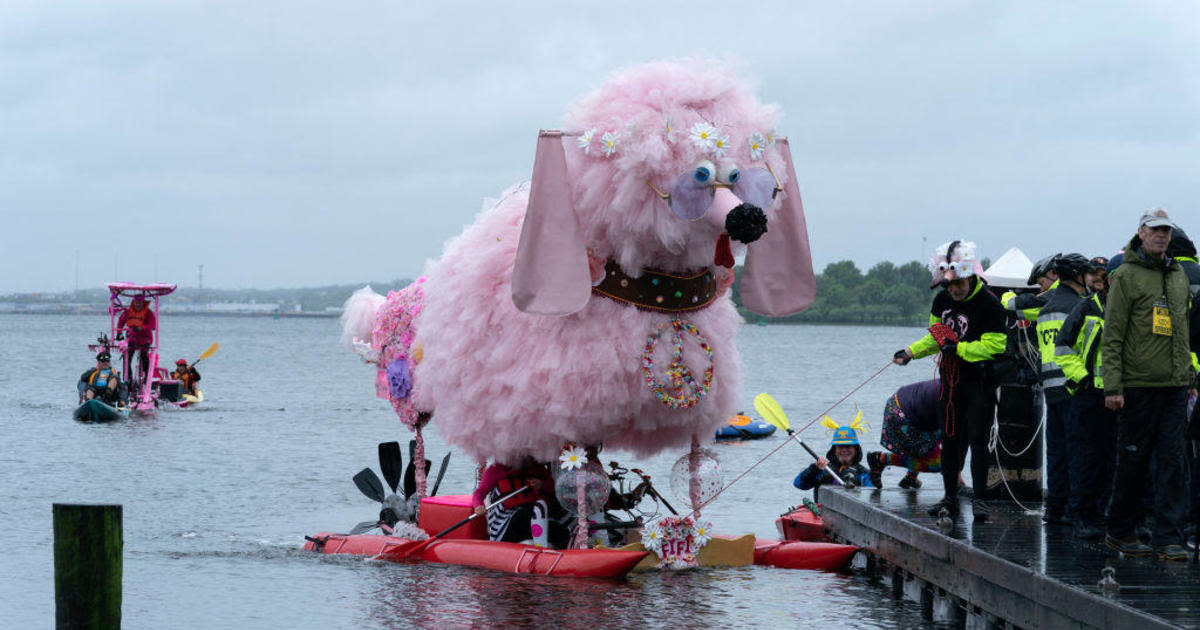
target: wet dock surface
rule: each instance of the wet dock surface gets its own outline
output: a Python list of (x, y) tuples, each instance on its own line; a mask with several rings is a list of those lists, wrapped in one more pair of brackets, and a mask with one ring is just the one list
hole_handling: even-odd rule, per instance
[[(961, 516), (944, 536), (940, 531), (936, 519), (925, 512), (942, 494), (932, 487), (918, 492), (891, 488), (882, 490), (821, 491), (827, 527), (838, 537), (870, 549), (885, 567), (882, 572), (902, 573), (895, 588), (901, 593), (904, 579), (915, 580), (955, 602), (958, 607), (991, 624), (1025, 627), (1169, 627), (1200, 628), (1200, 564), (1125, 558), (1104, 547), (1102, 541), (1088, 542), (1073, 537), (1069, 526), (1043, 524), (1039, 512), (1027, 511), (1009, 501), (991, 501), (991, 519), (974, 524), (969, 500), (962, 499)], [(1119, 590), (1105, 594), (1098, 585), (1105, 567), (1112, 567)]]

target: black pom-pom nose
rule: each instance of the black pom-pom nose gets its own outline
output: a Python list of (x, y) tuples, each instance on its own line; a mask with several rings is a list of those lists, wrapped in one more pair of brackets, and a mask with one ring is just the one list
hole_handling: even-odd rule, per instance
[(762, 209), (756, 206), (746, 203), (742, 203), (730, 211), (726, 217), (725, 228), (731, 239), (746, 244), (753, 242), (767, 232), (767, 219)]

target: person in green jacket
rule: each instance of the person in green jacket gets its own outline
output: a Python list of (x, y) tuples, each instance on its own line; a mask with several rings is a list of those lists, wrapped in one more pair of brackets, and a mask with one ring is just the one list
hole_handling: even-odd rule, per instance
[(1187, 561), (1182, 531), (1187, 509), (1185, 468), (1183, 462), (1188, 390), (1195, 384), (1189, 345), (1189, 284), (1183, 268), (1166, 254), (1173, 224), (1165, 210), (1154, 208), (1141, 216), (1136, 234), (1125, 249), (1124, 262), (1110, 275), (1110, 289), (1105, 313), (1102, 352), (1104, 360), (1103, 378), (1106, 407), (1123, 414), (1118, 423), (1116, 476), (1109, 508), (1106, 545), (1131, 557), (1149, 556), (1154, 550), (1139, 541), (1134, 532), (1141, 515), (1142, 482), (1154, 457), (1154, 521), (1152, 535), (1160, 556), (1166, 560)]
[(1098, 257), (1090, 260), (1085, 283), (1093, 292), (1077, 303), (1063, 322), (1055, 340), (1057, 361), (1066, 379), (1066, 390), (1071, 394), (1070, 425), (1067, 438), (1072, 442), (1070, 449), (1070, 477), (1072, 498), (1076, 499), (1074, 535), (1085, 540), (1098, 540), (1103, 534), (1102, 523), (1110, 499), (1115, 457), (1116, 413), (1105, 407), (1101, 349), (1104, 325), (1104, 308), (1108, 291), (1107, 278), (1108, 259)]

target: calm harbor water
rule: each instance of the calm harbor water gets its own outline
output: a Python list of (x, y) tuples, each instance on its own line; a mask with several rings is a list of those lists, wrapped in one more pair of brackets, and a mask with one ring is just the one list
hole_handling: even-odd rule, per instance
[[(85, 425), (71, 421), (76, 379), (92, 362), (85, 345), (108, 325), (104, 317), (0, 315), (0, 341), (8, 354), (0, 365), (0, 406), (6, 438), (0, 452), (0, 520), (10, 541), (0, 571), (0, 627), (48, 627), (54, 618), (51, 504), (57, 502), (118, 503), (124, 506), (125, 550), (123, 615), (125, 628), (289, 628), (294, 629), (527, 626), (567, 628), (696, 626), (910, 628), (927, 626), (914, 603), (892, 601), (889, 588), (862, 575), (756, 568), (639, 573), (621, 581), (525, 577), (443, 565), (399, 565), (301, 552), (304, 534), (345, 530), (376, 515), (378, 508), (357, 491), (349, 478), (365, 465), (377, 470), (376, 443), (409, 438), (385, 402), (374, 398), (371, 371), (337, 344), (338, 321), (167, 316), (162, 321), (163, 359), (194, 358), (216, 340), (221, 351), (200, 365), (206, 401), (201, 407), (105, 425)], [(744, 361), (745, 409), (759, 391), (770, 392), (787, 411), (795, 428), (803, 425), (885, 364), (895, 350), (922, 333), (914, 328), (743, 326), (738, 339)], [(789, 444), (724, 493), (705, 513), (718, 533), (776, 537), (774, 518), (804, 497), (790, 482), (809, 459), (797, 445)], [(889, 368), (831, 415), (845, 421), (859, 404), (872, 424), (864, 448), (877, 449), (881, 410), (887, 396), (901, 385), (933, 376), (931, 362)], [(729, 482), (782, 442), (779, 436), (764, 440), (716, 445)], [(669, 472), (678, 452), (643, 461), (605, 453), (649, 472), (670, 500)], [(463, 457), (452, 457), (442, 493), (470, 492), (475, 466)], [(428, 443), (428, 458), (438, 461), (447, 449), (433, 430)], [(826, 431), (815, 424), (802, 434), (813, 443), (827, 444)], [(924, 492), (940, 493), (940, 482), (930, 476)], [(902, 472), (891, 468), (884, 481), (894, 485)]]

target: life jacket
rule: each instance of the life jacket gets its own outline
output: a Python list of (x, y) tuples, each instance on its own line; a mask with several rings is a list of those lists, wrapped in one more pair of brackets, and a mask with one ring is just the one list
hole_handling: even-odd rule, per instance
[(191, 369), (184, 369), (178, 370), (171, 375), (176, 379), (179, 380), (184, 388), (190, 391), (193, 386), (193, 379)]
[(146, 326), (146, 314), (150, 312), (149, 308), (145, 307), (139, 311), (131, 307), (126, 312), (126, 326), (135, 329), (140, 329)]
[[(534, 477), (526, 475), (523, 470), (514, 470), (498, 481), (496, 487), (501, 497), (529, 484)], [(513, 509), (519, 506), (533, 502), (538, 499), (538, 493), (531, 488), (530, 489), (504, 501), (501, 506), (506, 509)]]
[(103, 388), (107, 387), (109, 378), (112, 378), (113, 372), (111, 368), (102, 370), (94, 369), (89, 377), (87, 382), (89, 386), (93, 386), (99, 388)]

